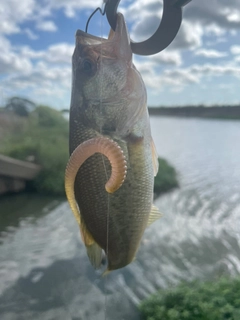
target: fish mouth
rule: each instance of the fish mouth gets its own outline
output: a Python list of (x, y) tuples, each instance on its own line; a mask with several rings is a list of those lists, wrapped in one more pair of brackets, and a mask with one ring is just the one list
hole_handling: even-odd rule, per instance
[(109, 40), (105, 38), (92, 35), (81, 30), (77, 30), (76, 32), (76, 36), (77, 42), (81, 42), (81, 44), (88, 45), (95, 45), (102, 44), (102, 43), (107, 41)]
[(122, 34), (123, 27), (125, 27), (125, 21), (123, 15), (120, 13), (118, 13), (117, 16), (116, 30), (114, 32), (111, 28), (110, 30), (108, 38), (105, 38), (97, 36), (90, 34), (78, 29), (76, 32), (76, 42), (81, 44), (84, 45), (100, 45), (107, 42), (116, 40), (117, 35)]

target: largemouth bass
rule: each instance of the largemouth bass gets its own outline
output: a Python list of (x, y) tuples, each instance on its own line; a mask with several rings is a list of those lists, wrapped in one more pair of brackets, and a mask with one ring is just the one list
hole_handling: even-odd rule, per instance
[(102, 248), (107, 255), (108, 265), (107, 271), (121, 268), (132, 262), (138, 249), (142, 236), (147, 225), (159, 218), (160, 214), (153, 204), (153, 189), (154, 177), (158, 169), (158, 162), (156, 150), (152, 139), (148, 114), (146, 89), (140, 74), (136, 69), (132, 61), (132, 54), (128, 32), (123, 16), (118, 13), (116, 31), (111, 30), (108, 39), (93, 36), (79, 30), (76, 34), (76, 45), (72, 61), (72, 92), (70, 114), (70, 157), (66, 172), (65, 187), (68, 200), (80, 227), (82, 238), (85, 244), (90, 261), (95, 268), (100, 267), (102, 258)]

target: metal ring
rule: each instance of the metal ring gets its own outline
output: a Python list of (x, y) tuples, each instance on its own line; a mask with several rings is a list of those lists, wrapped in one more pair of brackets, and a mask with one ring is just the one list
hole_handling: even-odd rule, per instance
[[(161, 22), (158, 28), (154, 34), (148, 39), (142, 42), (135, 42), (131, 40), (131, 48), (133, 53), (140, 55), (152, 55), (157, 53), (165, 49), (173, 40), (177, 34), (179, 30), (181, 24), (182, 18), (182, 7), (192, 0), (163, 0), (163, 14)], [(108, 0), (106, 4), (106, 14), (109, 24), (114, 31), (116, 28), (117, 14), (117, 10), (120, 0)]]

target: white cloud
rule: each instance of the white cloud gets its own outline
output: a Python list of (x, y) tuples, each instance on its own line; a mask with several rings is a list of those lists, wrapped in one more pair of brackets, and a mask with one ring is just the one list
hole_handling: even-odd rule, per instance
[(219, 58), (226, 57), (228, 54), (225, 52), (221, 52), (216, 50), (200, 49), (194, 52), (196, 53), (193, 53), (197, 56), (201, 56), (207, 58)]
[(227, 16), (227, 20), (230, 22), (238, 22), (236, 23), (240, 22), (240, 12), (236, 10), (235, 11), (228, 14)]
[(71, 17), (69, 18), (76, 16), (77, 11), (83, 9), (91, 8), (94, 9), (102, 5), (102, 1), (100, 0), (67, 0), (69, 1), (63, 0), (49, 0), (48, 3), (48, 5), (51, 10), (54, 9), (58, 9), (62, 8), (64, 11), (66, 16)]
[[(156, 0), (137, 0), (139, 1), (134, 1), (129, 4), (127, 8), (127, 9), (122, 6), (119, 11), (121, 11), (124, 15), (127, 21), (137, 21), (141, 20), (144, 23), (145, 18), (151, 16), (156, 15), (158, 16), (158, 20), (155, 26), (156, 29), (160, 23), (160, 19), (162, 15), (162, 1)], [(149, 26), (145, 24), (145, 28), (149, 28)]]
[(179, 66), (182, 64), (182, 60), (181, 55), (179, 51), (171, 51), (166, 49), (166, 50), (163, 51), (157, 54), (150, 58), (154, 62), (157, 64), (171, 65)]
[[(46, 99), (48, 95), (48, 99), (52, 100), (54, 105), (56, 106), (56, 100), (60, 103), (62, 96), (69, 95), (71, 88), (71, 66), (51, 66), (47, 63), (43, 62), (39, 62), (31, 68), (28, 72), (22, 73), (15, 73), (12, 75), (5, 78), (2, 82), (2, 86), (3, 90), (7, 92), (9, 96), (16, 95), (16, 93), (24, 91), (24, 92), (29, 91), (29, 98), (35, 101), (42, 103), (47, 100)], [(61, 101), (61, 106), (63, 106), (65, 102)]]
[(166, 49), (166, 50), (152, 56), (147, 57), (143, 57), (135, 56), (134, 54), (134, 64), (138, 66), (141, 70), (141, 72), (145, 72), (145, 69), (158, 67), (159, 66), (180, 66), (182, 63), (182, 59), (181, 55), (179, 51), (171, 51)]
[[(63, 9), (65, 13), (68, 17), (72, 17), (76, 15), (77, 11), (84, 9), (91, 8), (91, 9), (96, 8), (97, 5), (101, 6), (102, 2), (101, 0), (67, 0), (69, 1), (61, 0), (50, 0), (46, 1), (30, 0), (0, 0), (0, 34), (7, 34), (5, 35), (21, 32), (20, 24), (28, 20), (31, 21), (37, 21), (37, 28), (41, 30), (53, 32), (57, 30), (57, 26), (55, 25), (53, 21), (47, 20), (42, 20), (44, 18), (52, 16), (52, 12), (56, 9)], [(34, 34), (25, 29), (24, 32), (28, 34), (29, 38), (34, 39)]]
[(74, 50), (74, 45), (72, 45), (65, 43), (60, 43), (53, 45), (49, 46), (46, 50), (42, 50), (36, 51), (27, 46), (24, 46), (20, 48), (20, 54), (28, 59), (45, 61), (47, 62), (51, 62), (51, 64), (67, 64), (70, 66), (71, 62), (71, 58)]
[(9, 34), (21, 32), (20, 31), (19, 23), (28, 20), (26, 19), (30, 19), (34, 11), (35, 5), (35, 4), (34, 0), (24, 0), (20, 1), (16, 0), (0, 0), (0, 33), (3, 34)]
[(240, 67), (238, 67), (235, 65), (231, 63), (228, 63), (224, 65), (214, 65), (210, 64), (198, 65), (194, 65), (189, 68), (189, 71), (198, 75), (202, 77), (205, 76), (209, 77), (213, 77), (227, 75), (231, 75), (238, 78), (240, 77)]
[[(71, 57), (73, 52), (74, 46), (66, 43), (61, 43), (50, 46), (45, 51), (43, 50), (36, 51), (27, 46), (18, 47), (14, 48), (7, 39), (0, 36), (0, 46), (2, 49), (0, 52), (0, 65), (1, 87), (5, 95), (8, 96), (23, 94), (20, 92), (29, 92), (29, 98), (36, 101), (47, 103), (47, 99), (51, 100), (53, 105), (59, 104), (61, 107), (65, 104), (61, 102), (61, 98), (70, 96), (71, 87)], [(54, 94), (58, 96), (54, 98)]]
[(206, 46), (211, 46), (211, 47), (215, 46), (220, 43), (225, 43), (227, 42), (227, 38), (225, 37), (219, 37), (217, 38), (213, 41), (207, 41), (205, 42)]
[(233, 45), (235, 46), (231, 46), (230, 50), (233, 55), (235, 55), (234, 61), (237, 63), (239, 63), (240, 61), (240, 45)]
[(200, 84), (212, 81), (216, 77), (221, 78), (219, 77), (230, 76), (235, 77), (239, 82), (240, 74), (240, 67), (233, 63), (228, 62), (224, 65), (206, 64), (201, 65), (199, 64), (195, 64), (188, 67), (180, 67), (182, 68), (173, 67), (169, 69), (164, 69), (160, 71), (157, 71), (155, 63), (151, 60), (151, 61), (143, 59), (141, 62), (135, 61), (136, 66), (142, 75), (144, 81), (148, 88), (154, 90), (156, 94), (167, 89), (175, 93), (180, 92), (190, 85)]
[(204, 27), (197, 23), (192, 23), (187, 21), (183, 21), (179, 31), (176, 37), (171, 44), (170, 43), (169, 49), (173, 48), (178, 49), (192, 49), (200, 47), (202, 44), (202, 37), (204, 33)]
[(49, 47), (47, 52), (46, 53), (46, 60), (55, 63), (66, 63), (70, 65), (71, 63), (71, 59), (74, 49), (75, 46), (74, 45), (70, 45), (66, 43), (58, 43), (60, 44), (53, 45)]
[(14, 51), (9, 41), (5, 38), (0, 36), (0, 49), (1, 47), (0, 56), (0, 75), (3, 75), (8, 74), (12, 72), (20, 72), (24, 73), (29, 71), (31, 68), (31, 63), (27, 58), (19, 56), (16, 51)]
[(218, 0), (202, 0), (200, 1), (193, 1), (185, 7), (185, 12), (184, 17), (188, 20), (197, 22), (201, 22), (202, 25), (206, 26), (214, 22), (216, 24), (221, 28), (228, 29), (235, 29), (235, 28), (239, 30), (240, 26), (240, 22), (238, 18), (240, 13), (239, 0), (230, 0), (226, 1)]
[(182, 87), (190, 83), (199, 83), (200, 79), (200, 77), (197, 73), (191, 72), (193, 71), (189, 68), (184, 68), (186, 69), (179, 69), (169, 70), (165, 70), (163, 76), (167, 78), (165, 79), (168, 79), (168, 82), (171, 83), (171, 82), (180, 87)]
[(240, 54), (240, 45), (233, 45), (235, 46), (231, 46), (230, 50), (232, 53), (232, 54), (236, 55)]
[(24, 73), (30, 71), (32, 66), (31, 62), (28, 59), (24, 58), (20, 58), (16, 53), (10, 52), (12, 53), (1, 53), (0, 58), (0, 66), (1, 74), (7, 74), (13, 72), (19, 72)]
[(36, 28), (43, 31), (53, 32), (57, 31), (57, 27), (53, 21), (39, 21), (38, 23), (37, 21)]
[(212, 24), (207, 25), (204, 30), (207, 35), (211, 35), (219, 37), (224, 35), (226, 34), (226, 30), (215, 23), (210, 23)]

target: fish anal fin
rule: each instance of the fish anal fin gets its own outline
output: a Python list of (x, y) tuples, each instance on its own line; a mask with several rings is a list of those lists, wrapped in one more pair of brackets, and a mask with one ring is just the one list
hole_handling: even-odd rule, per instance
[(153, 164), (154, 176), (158, 175), (157, 174), (159, 165), (158, 160), (158, 156), (157, 152), (153, 139), (151, 139), (151, 146), (152, 160)]
[(87, 253), (90, 261), (94, 268), (96, 269), (100, 268), (102, 260), (102, 249), (96, 242), (92, 242), (94, 243), (86, 247)]
[(81, 219), (80, 225), (79, 228), (80, 226), (80, 231), (81, 237), (85, 245), (85, 246), (89, 246), (93, 244), (95, 242), (91, 234), (87, 229), (83, 220)]
[(162, 217), (163, 215), (161, 214), (156, 206), (152, 205), (151, 211), (149, 217), (147, 226), (149, 226), (154, 222)]
[(102, 260), (102, 248), (96, 243), (91, 234), (87, 229), (83, 219), (81, 219), (80, 227), (80, 231), (82, 239), (86, 247), (87, 254), (90, 261), (94, 268), (96, 269), (100, 267)]

